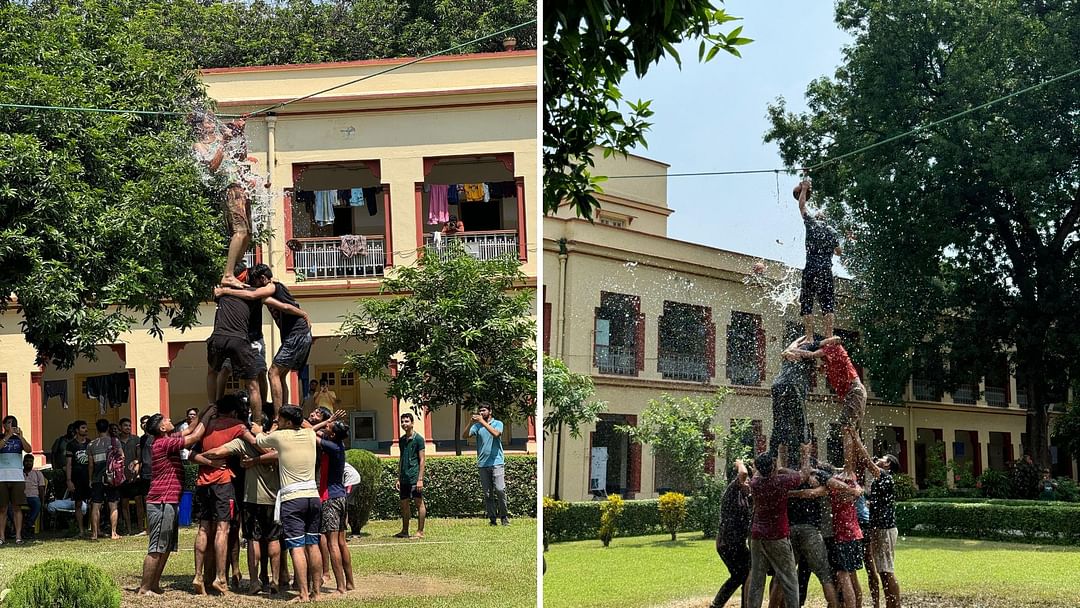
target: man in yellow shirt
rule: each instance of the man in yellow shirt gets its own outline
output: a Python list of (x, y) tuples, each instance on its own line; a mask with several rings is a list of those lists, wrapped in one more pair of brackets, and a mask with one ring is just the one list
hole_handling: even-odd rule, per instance
[(325, 378), (320, 381), (318, 391), (314, 393), (314, 407), (325, 407), (332, 410), (341, 402), (335, 392), (329, 389), (327, 380)]

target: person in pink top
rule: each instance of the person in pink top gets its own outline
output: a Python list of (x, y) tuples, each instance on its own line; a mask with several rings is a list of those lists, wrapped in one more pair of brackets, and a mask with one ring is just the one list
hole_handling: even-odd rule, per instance
[(793, 355), (799, 358), (811, 358), (824, 359), (826, 376), (830, 385), (836, 393), (842, 405), (840, 421), (843, 426), (851, 426), (861, 433), (861, 421), (865, 414), (867, 395), (866, 390), (839, 336), (835, 336), (821, 340), (816, 351), (796, 351)]
[(863, 547), (861, 542), (863, 535), (856, 514), (855, 501), (864, 492), (858, 483), (856, 468), (857, 454), (854, 444), (855, 430), (847, 429), (844, 436), (845, 451), (845, 465), (843, 471), (829, 479), (827, 486), (831, 503), (834, 540), (834, 553), (831, 560), (837, 568), (836, 577), (844, 608), (854, 608), (860, 604), (861, 593), (855, 573), (863, 567)]
[(809, 445), (802, 444), (801, 470), (797, 472), (786, 469), (777, 469), (774, 457), (766, 451), (755, 458), (755, 476), (749, 481), (753, 499), (753, 514), (750, 545), (751, 565), (746, 606), (761, 607), (767, 571), (771, 566), (784, 591), (784, 608), (799, 608), (799, 593), (796, 564), (789, 539), (788, 508), (788, 492), (795, 489), (809, 478), (810, 473), (809, 460)]
[(152, 461), (152, 478), (146, 500), (149, 549), (143, 565), (142, 581), (137, 594), (153, 596), (162, 594), (160, 579), (170, 553), (178, 550), (178, 511), (184, 476), (184, 469), (180, 457), (180, 450), (190, 448), (202, 438), (206, 423), (216, 412), (216, 408), (212, 406), (203, 413), (201, 420), (181, 433), (172, 434), (175, 428), (169, 418), (157, 413), (148, 420), (146, 430), (154, 439), (151, 447)]

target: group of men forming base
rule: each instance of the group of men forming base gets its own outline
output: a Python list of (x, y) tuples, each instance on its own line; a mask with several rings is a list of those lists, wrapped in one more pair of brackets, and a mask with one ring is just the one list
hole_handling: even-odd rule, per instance
[[(811, 184), (805, 180), (793, 189), (806, 227), (806, 260), (799, 306), (807, 334), (795, 340), (782, 351), (781, 369), (772, 386), (774, 424), (769, 451), (755, 457), (752, 471), (740, 460), (735, 463), (736, 473), (722, 497), (716, 548), (730, 575), (716, 595), (711, 607), (722, 608), (738, 588), (742, 588), (742, 606), (761, 607), (767, 574), (771, 576), (769, 607), (797, 608), (805, 603), (810, 575), (817, 577), (830, 608), (862, 606), (863, 592), (856, 573), (864, 567), (874, 607), (880, 608), (882, 595), (887, 608), (900, 608), (900, 591), (893, 567), (896, 538), (894, 475), (900, 462), (892, 453), (873, 459), (861, 441), (862, 421), (866, 411), (866, 391), (840, 338), (832, 335), (835, 301), (832, 272), (832, 254), (841, 252), (836, 232), (823, 223), (823, 218), (806, 210)], [(812, 459), (805, 405), (811, 377), (818, 361), (824, 364), (825, 374), (841, 405), (840, 421), (843, 435), (843, 468)], [(824, 318), (824, 338), (815, 340), (812, 314), (814, 299), (819, 301)], [(798, 470), (787, 468), (789, 456), (800, 455)]]
[[(229, 579), (239, 586), (239, 536), (242, 529), (247, 548), (250, 593), (278, 593), (289, 589), (288, 558), (292, 559), (297, 602), (317, 599), (332, 570), (338, 595), (355, 589), (350, 551), (346, 541), (346, 496), (359, 479), (346, 462), (344, 442), (350, 437), (344, 409), (333, 413), (326, 407), (315, 407), (306, 418), (301, 408), (291, 404), (278, 409), (261, 399), (267, 373), (261, 342), (261, 307), (265, 302), (282, 332), (281, 346), (270, 369), (270, 391), (276, 404), (281, 402), (287, 372), (305, 367), (312, 342), (310, 321), (283, 285), (274, 282), (266, 265), (256, 265), (250, 272), (237, 268), (238, 279), (251, 281), (252, 287), (215, 289), (217, 307), (212, 334), (207, 342), (208, 362), (207, 390), (210, 406), (196, 419), (197, 413), (179, 430), (166, 415), (156, 414), (145, 421), (148, 461), (141, 470), (150, 480), (145, 499), (149, 545), (138, 594), (153, 595), (164, 593), (159, 583), (170, 553), (178, 550), (179, 506), (184, 476), (182, 452), (199, 465), (194, 502), (194, 518), (199, 524), (195, 547), (194, 592), (229, 593)], [(509, 525), (503, 477), (502, 423), (492, 417), (490, 407), (481, 407), (464, 434), (477, 436), (478, 462), (490, 522)], [(401, 429), (398, 483), (403, 524), (400, 536), (409, 537), (410, 501), (416, 502), (419, 518), (416, 538), (422, 538), (426, 511), (423, 501), (424, 440), (413, 431), (413, 414), (405, 413), (400, 416)], [(246, 381), (246, 394), (223, 394), (228, 373)], [(355, 480), (345, 482), (347, 469)]]

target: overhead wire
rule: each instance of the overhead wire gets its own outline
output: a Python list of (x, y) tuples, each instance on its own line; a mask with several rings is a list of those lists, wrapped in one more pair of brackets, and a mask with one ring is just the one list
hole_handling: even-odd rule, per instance
[(811, 172), (885, 144), (905, 138), (920, 132), (956, 119), (979, 110), (987, 108), (1012, 98), (1032, 91), (1048, 85), (1080, 74), (1080, 67), (1071, 71), (966, 109), (937, 120), (917, 126), (904, 132), (883, 139), (806, 167), (793, 168), (789, 167), (768, 169), (711, 171), (608, 176), (608, 179), (657, 178), (738, 175), (785, 172), (790, 173), (798, 171)]

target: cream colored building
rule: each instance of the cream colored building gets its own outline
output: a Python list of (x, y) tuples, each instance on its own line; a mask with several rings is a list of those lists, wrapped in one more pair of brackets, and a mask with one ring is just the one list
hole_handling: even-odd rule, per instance
[[(776, 304), (798, 296), (799, 272), (767, 259), (765, 281), (750, 280), (755, 257), (667, 238), (667, 219), (675, 210), (668, 206), (665, 178), (626, 178), (606, 181), (596, 224), (577, 218), (565, 205), (557, 215), (544, 217), (544, 349), (576, 372), (590, 375), (596, 384), (596, 398), (609, 404), (599, 423), (585, 427), (579, 440), (562, 435), (558, 494), (565, 500), (582, 500), (606, 492), (642, 498), (656, 497), (666, 483), (648, 449), (629, 444), (616, 425), (634, 425), (649, 400), (665, 393), (675, 397), (713, 394), (720, 386), (733, 388), (715, 423), (726, 430), (733, 419), (752, 419), (755, 451), (766, 450), (772, 426), (770, 386), (779, 368), (779, 353), (802, 329), (797, 307)], [(1003, 363), (1001, 373), (950, 394), (939, 394), (931, 380), (917, 378), (909, 383), (904, 404), (892, 407), (873, 397), (873, 377), (866, 378), (871, 398), (864, 427), (877, 452), (887, 450), (901, 457), (902, 469), (924, 479), (927, 446), (943, 440), (948, 458), (969, 462), (976, 473), (986, 468), (1003, 469), (1006, 462), (1020, 456), (1026, 412), (1016, 400), (1016, 381), (1008, 376)], [(839, 410), (822, 374), (817, 377), (806, 408), (818, 457), (835, 459), (841, 448), (835, 423)], [(596, 173), (609, 176), (665, 174), (668, 165), (637, 156), (598, 159)], [(555, 495), (555, 436), (545, 437), (544, 494)], [(846, 282), (840, 281), (838, 329), (856, 330), (843, 319)], [(1076, 466), (1063, 453), (1054, 473), (1075, 477)], [(858, 335), (837, 330), (851, 341)]]
[[(335, 337), (343, 316), (362, 298), (377, 297), (384, 275), (397, 266), (415, 263), (417, 252), (441, 226), (428, 222), (430, 185), (487, 184), (489, 200), (451, 205), (449, 211), (460, 216), (467, 230), (458, 237), (472, 254), (483, 257), (516, 252), (533, 288), (536, 281), (536, 175), (537, 52), (512, 52), (437, 57), (278, 109), (273, 115), (249, 119), (246, 129), (251, 154), (258, 159), (257, 170), (271, 174), (274, 239), (248, 254), (248, 262), (264, 261), (311, 315), (315, 339), (305, 376), (315, 380), (325, 377), (351, 415), (352, 445), (388, 454), (396, 450), (398, 412), (411, 406), (385, 397), (385, 383), (372, 383), (342, 370), (342, 343)], [(212, 329), (214, 305), (202, 307), (199, 325), (183, 333), (167, 328), (162, 341), (137, 328), (123, 336), (118, 344), (99, 346), (97, 362), (80, 361), (71, 371), (34, 366), (34, 352), (19, 332), (19, 317), (10, 310), (0, 321), (0, 395), (4, 412), (17, 416), (38, 455), (75, 420), (133, 418), (160, 412), (179, 422), (188, 407), (206, 407), (206, 340)], [(304, 65), (207, 69), (201, 76), (221, 113), (244, 113), (356, 79), (405, 61), (397, 59)], [(82, 391), (87, 378), (127, 373), (130, 397), (118, 407), (101, 408)], [(431, 452), (451, 450), (457, 429), (453, 411), (438, 411), (416, 423)], [(311, 202), (314, 191), (353, 190), (365, 193), (364, 205), (337, 207), (333, 221), (319, 226)], [(508, 422), (507, 449), (536, 451), (532, 424)], [(343, 234), (365, 235), (367, 250), (348, 258), (338, 250)], [(263, 316), (268, 363), (281, 343), (268, 313)], [(301, 402), (301, 378), (294, 372), (289, 379), (289, 402)], [(44, 389), (65, 386), (69, 407), (62, 407), (60, 398), (44, 399)]]

